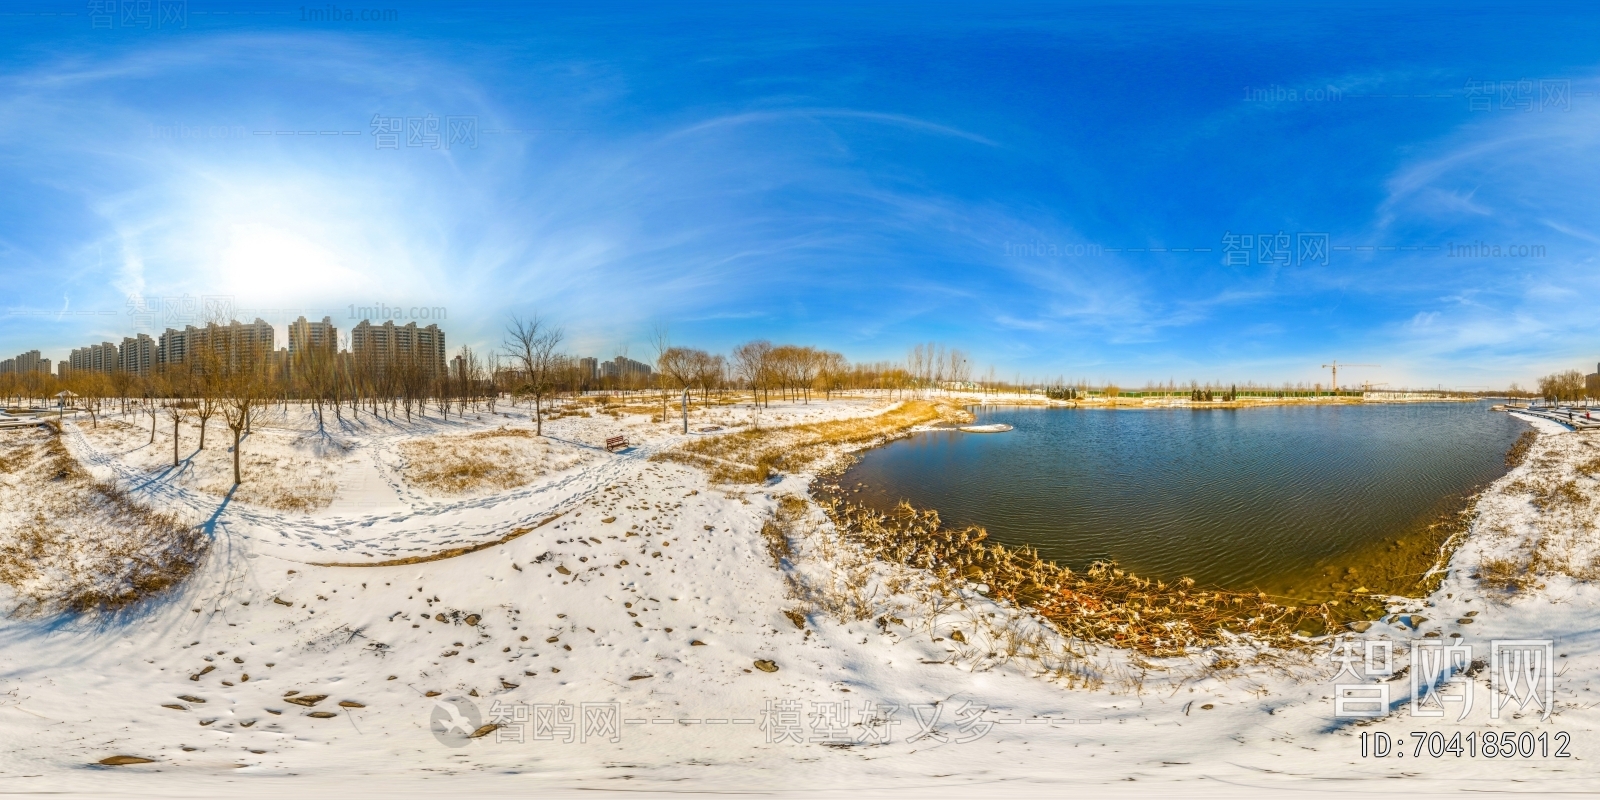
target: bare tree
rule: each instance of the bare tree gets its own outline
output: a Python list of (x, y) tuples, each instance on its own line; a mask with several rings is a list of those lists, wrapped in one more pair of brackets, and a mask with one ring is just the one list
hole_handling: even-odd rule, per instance
[(173, 465), (177, 466), (180, 462), (179, 446), (181, 421), (186, 417), (193, 403), (185, 399), (184, 395), (188, 393), (191, 375), (186, 369), (179, 367), (165, 371), (160, 382), (163, 390), (162, 408), (172, 423), (173, 449)]
[(496, 413), (496, 405), (498, 401), (503, 379), (503, 372), (499, 353), (491, 350), (486, 357), (486, 373), (485, 400), (488, 411), (492, 414)]
[[(694, 384), (696, 373), (696, 354), (704, 352), (681, 347), (670, 347), (658, 356), (657, 367), (660, 373), (664, 398), (668, 389), (683, 390)], [(665, 420), (666, 408), (664, 404), (663, 419)]]
[(803, 394), (805, 402), (809, 403), (810, 392), (816, 380), (822, 365), (821, 353), (812, 347), (795, 347), (794, 352), (794, 363), (793, 370), (796, 386), (799, 392)]
[(521, 368), (523, 375), (523, 391), (534, 398), (536, 435), (542, 435), (543, 400), (554, 386), (560, 361), (557, 349), (565, 336), (561, 328), (551, 327), (536, 315), (527, 321), (514, 315), (507, 329), (503, 347), (506, 355)]
[[(651, 344), (656, 354), (657, 369), (664, 374), (666, 369), (662, 364), (662, 360), (671, 351), (669, 326), (663, 322), (659, 322), (653, 325)], [(662, 415), (662, 421), (667, 422), (668, 385), (662, 380), (661, 385)]]
[(1583, 398), (1586, 390), (1583, 373), (1576, 370), (1570, 370), (1541, 377), (1538, 381), (1538, 391), (1540, 396), (1551, 402), (1579, 400)]
[(709, 401), (709, 395), (711, 391), (720, 389), (722, 380), (726, 370), (726, 362), (723, 356), (706, 352), (702, 350), (695, 350), (692, 365), (695, 385), (701, 389), (703, 401)]
[(971, 373), (971, 364), (965, 352), (953, 348), (948, 351), (948, 364), (945, 373), (948, 380), (959, 383), (964, 384), (970, 381)]
[(207, 337), (207, 342), (197, 349), (195, 356), (193, 393), (195, 404), (193, 416), (198, 420), (199, 432), (198, 450), (204, 450), (208, 421), (220, 410), (226, 389), (225, 362), (208, 341), (213, 337)]
[[(146, 405), (145, 409), (150, 416), (151, 420), (151, 431), (149, 441), (150, 446), (154, 444), (156, 436), (156, 426), (158, 419), (158, 414), (155, 400), (152, 398)], [(157, 387), (152, 386), (152, 394), (159, 392)]]
[(240, 341), (228, 336), (218, 382), (223, 391), (222, 409), (226, 423), (232, 434), (233, 486), (242, 484), (241, 459), (242, 440), (250, 425), (254, 409), (269, 396), (269, 388), (273, 382), (266, 351), (257, 344)]
[(111, 381), (105, 373), (91, 371), (80, 371), (72, 374), (72, 383), (81, 405), (90, 414), (92, 426), (97, 428), (97, 419), (101, 401), (112, 389)]
[(761, 399), (760, 393), (767, 381), (770, 355), (773, 349), (771, 343), (765, 340), (756, 340), (737, 346), (733, 353), (733, 364), (736, 374), (746, 381), (753, 394), (753, 403), (759, 406)]
[(475, 406), (474, 389), (482, 368), (476, 355), (469, 346), (463, 345), (451, 363), (448, 371), (455, 384), (458, 417), (464, 417), (470, 404)]
[(850, 372), (850, 365), (842, 354), (829, 351), (821, 351), (819, 355), (818, 377), (824, 390), (826, 399), (831, 399), (832, 393), (839, 390), (843, 385)]

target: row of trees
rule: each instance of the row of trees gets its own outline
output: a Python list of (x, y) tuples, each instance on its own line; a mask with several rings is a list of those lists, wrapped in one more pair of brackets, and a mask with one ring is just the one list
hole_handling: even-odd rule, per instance
[(1600, 391), (1586, 383), (1586, 376), (1578, 370), (1569, 370), (1544, 376), (1538, 380), (1537, 395), (1551, 402), (1569, 402), (1590, 399), (1600, 399)]
[[(46, 373), (0, 374), (0, 396), (29, 401), (70, 393), (69, 405), (87, 411), (93, 424), (108, 406), (151, 416), (151, 442), (161, 418), (172, 424), (175, 464), (179, 459), (178, 433), (183, 421), (192, 420), (199, 428), (199, 447), (204, 449), (206, 424), (220, 416), (234, 436), (235, 483), (241, 482), (238, 446), (258, 409), (267, 404), (299, 402), (308, 406), (321, 428), (330, 412), (336, 420), (365, 413), (391, 420), (436, 412), (443, 419), (485, 406), (492, 413), (502, 398), (530, 404), (538, 434), (552, 402), (597, 391), (659, 393), (664, 420), (671, 397), (689, 391), (704, 401), (726, 392), (745, 393), (756, 407), (770, 405), (774, 395), (785, 401), (810, 402), (818, 393), (827, 399), (842, 391), (920, 392), (957, 390), (1041, 392), (1068, 400), (1089, 395), (1156, 394), (1197, 397), (1321, 393), (1323, 386), (1157, 382), (1135, 391), (1060, 378), (1048, 384), (998, 380), (992, 368), (975, 380), (969, 358), (963, 351), (932, 342), (911, 347), (903, 362), (851, 362), (840, 353), (815, 347), (755, 340), (738, 345), (725, 354), (673, 344), (664, 326), (654, 335), (654, 373), (646, 380), (642, 373), (601, 383), (589, 363), (561, 351), (565, 333), (546, 319), (511, 317), (499, 349), (484, 351), (462, 346), (441, 371), (436, 354), (390, 353), (383, 357), (339, 351), (334, 345), (300, 347), (291, 355), (257, 348), (249, 341), (218, 335), (181, 365), (167, 365), (147, 377), (128, 373), (74, 372), (61, 379)], [(1581, 373), (1569, 370), (1539, 380), (1539, 395), (1554, 400), (1580, 400), (1590, 392)]]
[[(727, 355), (673, 344), (667, 327), (657, 327), (652, 342), (655, 353), (654, 371), (647, 381), (619, 380), (614, 391), (650, 390), (658, 393), (665, 420), (672, 396), (686, 392), (697, 394), (704, 401), (724, 392), (749, 391), (753, 404), (769, 406), (775, 393), (785, 401), (809, 402), (817, 391), (830, 399), (835, 392), (850, 390), (899, 391), (936, 386), (947, 377), (961, 374), (955, 369), (946, 370), (943, 360), (936, 369), (918, 346), (905, 366), (884, 363), (851, 363), (840, 353), (812, 347), (755, 340), (737, 346)], [(543, 409), (548, 399), (582, 394), (597, 382), (576, 357), (560, 352), (565, 332), (539, 317), (513, 317), (507, 326), (500, 351), (505, 367), (475, 379), (511, 396), (531, 398), (537, 431), (542, 432)], [(938, 349), (939, 358), (964, 367), (966, 359), (959, 351)]]

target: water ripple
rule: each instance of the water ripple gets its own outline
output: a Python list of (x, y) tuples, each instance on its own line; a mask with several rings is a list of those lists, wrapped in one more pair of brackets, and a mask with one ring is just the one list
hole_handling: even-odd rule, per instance
[(1441, 499), (1469, 491), (1504, 473), (1503, 454), (1526, 425), (1476, 403), (1397, 406), (1276, 407), (1236, 410), (1097, 410), (1006, 408), (981, 410), (980, 423), (1011, 423), (1012, 433), (981, 435), (944, 431), (922, 434), (873, 451), (842, 477), (844, 485), (866, 484), (858, 498), (886, 505), (901, 499), (938, 510), (949, 523), (984, 525), (998, 542), (1036, 545), (1043, 555), (1076, 567), (1109, 556), (1141, 574), (1168, 577), (1187, 576), (1223, 586), (1253, 586), (1390, 536), (1432, 512)]

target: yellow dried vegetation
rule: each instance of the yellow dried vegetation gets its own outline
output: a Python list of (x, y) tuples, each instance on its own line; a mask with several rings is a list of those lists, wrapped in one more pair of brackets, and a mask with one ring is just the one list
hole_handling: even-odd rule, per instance
[(10, 613), (22, 615), (121, 609), (173, 587), (190, 576), (206, 552), (208, 541), (203, 532), (172, 515), (155, 512), (131, 500), (113, 483), (93, 480), (61, 442), (58, 429), (9, 432), (0, 443), (0, 460), (3, 464), (0, 536), (0, 582), (10, 589), (16, 603)]
[(487, 490), (505, 490), (526, 484), (542, 475), (567, 468), (583, 460), (579, 452), (559, 453), (546, 438), (540, 437), (530, 430), (517, 428), (501, 428), (460, 436), (443, 436), (405, 443), (399, 448), (404, 460), (403, 474), (407, 481), (418, 488), (439, 494), (454, 495)]
[(1515, 460), (1508, 454), (1507, 463), (1527, 464), (1523, 474), (1500, 490), (1503, 495), (1525, 499), (1531, 512), (1525, 518), (1525, 526), (1508, 525), (1506, 520), (1490, 520), (1485, 533), (1502, 541), (1514, 543), (1512, 548), (1501, 547), (1480, 561), (1474, 575), (1483, 586), (1513, 594), (1542, 586), (1542, 578), (1559, 575), (1582, 581), (1600, 580), (1600, 544), (1595, 532), (1600, 521), (1600, 459), (1593, 455), (1600, 445), (1583, 433), (1539, 438), (1525, 433), (1514, 448)]
[(1081, 573), (1040, 558), (1032, 548), (1004, 546), (987, 542), (987, 532), (977, 527), (954, 529), (944, 527), (937, 513), (901, 503), (893, 513), (887, 513), (825, 497), (818, 504), (846, 537), (878, 559), (927, 571), (942, 579), (982, 585), (985, 596), (1029, 609), (1055, 626), (1062, 634), (1082, 641), (1112, 644), (1152, 656), (1179, 656), (1192, 649), (1228, 643), (1231, 636), (1247, 635), (1258, 642), (1291, 649), (1313, 644), (1307, 636), (1325, 633), (1336, 623), (1335, 609), (1326, 604), (1300, 606), (1280, 605), (1264, 594), (1197, 588), (1190, 578), (1171, 583), (1139, 577), (1110, 563), (1097, 562)]
[(706, 469), (714, 481), (724, 483), (762, 483), (778, 470), (794, 472), (813, 466), (842, 450), (898, 437), (918, 426), (941, 422), (970, 422), (971, 414), (955, 405), (927, 400), (905, 401), (882, 414), (782, 427), (744, 430), (722, 435), (695, 439), (677, 449), (660, 454), (654, 458), (692, 464)]

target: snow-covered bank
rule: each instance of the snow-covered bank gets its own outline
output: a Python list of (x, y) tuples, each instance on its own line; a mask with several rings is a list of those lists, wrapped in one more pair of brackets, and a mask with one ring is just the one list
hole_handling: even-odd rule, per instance
[[(522, 409), (460, 421), (354, 425), (334, 433), (342, 480), (329, 506), (308, 514), (227, 502), (130, 451), (114, 451), (84, 423), (68, 426), (67, 444), (100, 477), (117, 477), (147, 503), (201, 520), (214, 538), (209, 559), (182, 589), (116, 619), (10, 619), (0, 625), (0, 774), (8, 791), (96, 791), (163, 795), (373, 793), (423, 786), (429, 791), (595, 789), (689, 791), (821, 790), (928, 795), (1027, 793), (1360, 791), (1374, 793), (1538, 785), (1548, 790), (1592, 789), (1600, 646), (1592, 619), (1600, 600), (1592, 584), (1555, 572), (1517, 593), (1484, 589), (1472, 575), (1486, 555), (1519, 552), (1490, 529), (1530, 535), (1544, 523), (1526, 487), (1558, 474), (1588, 494), (1588, 528), (1568, 528), (1579, 545), (1593, 541), (1595, 481), (1580, 476), (1595, 440), (1553, 430), (1480, 501), (1480, 517), (1439, 592), (1412, 616), (1373, 625), (1361, 639), (1461, 638), (1486, 657), (1490, 639), (1554, 638), (1558, 664), (1553, 721), (1541, 725), (1537, 713), (1490, 720), (1488, 672), (1476, 678), (1478, 701), (1466, 720), (1410, 717), (1406, 677), (1391, 683), (1395, 711), (1378, 722), (1334, 717), (1335, 661), (1318, 652), (1258, 652), (1242, 647), (1153, 664), (1104, 647), (1067, 650), (1047, 630), (971, 591), (947, 594), (914, 572), (855, 559), (818, 512), (800, 505), (810, 476), (789, 474), (762, 486), (713, 485), (698, 468), (649, 458), (685, 440), (680, 426), (635, 417), (569, 416), (545, 422), (547, 435), (586, 456), (512, 489), (451, 499), (426, 493), (407, 481), (400, 446), (417, 438), (529, 425)], [(1568, 731), (1573, 759), (1413, 758), (1409, 730), (1461, 731)], [(774, 407), (760, 416), (764, 427), (884, 412), (891, 400), (856, 399)], [(458, 557), (387, 567), (315, 566), (411, 558), (501, 539), (520, 530), (516, 538)], [(1404, 758), (1362, 758), (1359, 734), (1381, 730), (1406, 741)], [(284, 417), (281, 448), (309, 447), (306, 421)], [(113, 754), (150, 758), (148, 765), (91, 766)], [(598, 445), (622, 431), (633, 449), (609, 454)], [(719, 425), (736, 426), (744, 412), (730, 408)]]

